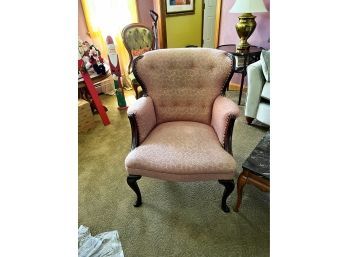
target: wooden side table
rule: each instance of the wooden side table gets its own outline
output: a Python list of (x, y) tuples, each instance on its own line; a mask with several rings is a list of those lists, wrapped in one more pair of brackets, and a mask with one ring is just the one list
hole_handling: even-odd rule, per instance
[(263, 138), (251, 153), (247, 159), (242, 165), (243, 171), (238, 178), (237, 185), (237, 192), (238, 196), (236, 205), (233, 210), (238, 213), (242, 198), (243, 189), (246, 184), (251, 184), (255, 186), (264, 192), (270, 192), (270, 135), (269, 130)]
[(239, 65), (236, 61), (235, 73), (239, 73), (242, 74), (239, 96), (238, 105), (240, 105), (244, 82), (244, 79), (246, 75), (247, 71), (247, 66), (250, 64), (259, 60), (261, 52), (263, 49), (262, 47), (254, 46), (250, 46), (250, 48), (246, 51), (241, 51), (237, 50), (237, 48), (235, 44), (230, 44), (226, 45), (222, 45), (217, 47), (217, 49), (223, 50), (232, 54), (236, 59), (239, 58), (243, 60), (241, 65)]

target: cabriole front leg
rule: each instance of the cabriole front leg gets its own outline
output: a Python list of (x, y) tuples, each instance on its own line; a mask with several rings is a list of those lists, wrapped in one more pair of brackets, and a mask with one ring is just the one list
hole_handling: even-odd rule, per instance
[(218, 180), (218, 182), (224, 186), (225, 186), (225, 189), (223, 193), (221, 205), (221, 209), (225, 212), (227, 213), (230, 212), (230, 208), (227, 206), (226, 201), (229, 195), (233, 192), (234, 188), (234, 181), (232, 180)]
[(142, 177), (139, 175), (129, 175), (127, 178), (127, 183), (132, 189), (136, 194), (137, 195), (137, 199), (134, 205), (134, 207), (138, 207), (141, 206), (142, 202), (142, 199), (140, 190), (137, 183), (137, 179), (138, 180)]

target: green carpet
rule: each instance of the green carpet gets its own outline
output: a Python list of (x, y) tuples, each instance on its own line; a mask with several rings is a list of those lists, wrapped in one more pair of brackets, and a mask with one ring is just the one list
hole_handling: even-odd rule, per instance
[[(90, 228), (92, 235), (111, 230), (118, 230), (124, 253), (126, 257), (136, 257), (203, 256), (215, 257), (236, 256), (256, 257), (269, 256), (270, 247), (269, 230), (270, 223), (269, 202), (269, 194), (263, 193), (249, 184), (245, 187), (242, 205), (239, 213), (232, 212), (227, 214), (220, 209), (220, 204), (223, 188), (217, 181), (199, 182), (168, 182), (144, 177), (138, 182), (143, 198), (143, 205), (139, 208), (134, 208), (135, 194), (128, 186), (126, 182), (126, 172), (124, 166), (124, 160), (130, 149), (131, 137), (131, 131), (126, 112), (117, 110), (117, 104), (115, 96), (101, 95), (102, 102), (109, 109), (107, 113), (112, 123), (108, 126), (103, 126), (99, 116), (93, 115), (97, 126), (88, 132), (79, 135), (78, 157), (79, 167), (78, 190), (79, 206), (78, 225), (82, 224)], [(242, 170), (241, 165), (268, 129), (264, 127), (247, 125), (244, 118), (244, 107), (240, 106), (242, 116), (236, 120), (233, 137), (233, 153), (238, 165), (238, 173)], [(236, 199), (236, 189), (226, 202), (230, 207), (234, 206)], [(238, 91), (229, 91), (226, 95), (237, 103)], [(135, 100), (131, 96), (127, 96), (127, 104)]]

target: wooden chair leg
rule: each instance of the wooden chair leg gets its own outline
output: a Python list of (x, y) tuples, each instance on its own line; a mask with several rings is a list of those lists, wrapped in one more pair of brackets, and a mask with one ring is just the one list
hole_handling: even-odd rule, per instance
[(248, 173), (244, 171), (239, 175), (237, 183), (237, 202), (234, 208), (234, 211), (237, 212), (239, 211), (239, 207), (240, 207), (242, 199), (243, 189), (245, 185), (247, 182)]
[(136, 194), (137, 196), (136, 204), (135, 202), (134, 207), (138, 207), (141, 206), (142, 202), (142, 199), (140, 190), (137, 183), (137, 179), (138, 180), (142, 177), (139, 175), (129, 175), (127, 178), (127, 183), (132, 189)]
[(249, 125), (253, 122), (254, 118), (248, 117), (247, 116), (245, 117), (248, 125)]
[(230, 208), (227, 206), (226, 201), (229, 195), (233, 192), (234, 188), (234, 181), (232, 180), (218, 180), (218, 182), (224, 186), (225, 186), (225, 189), (222, 197), (221, 208), (223, 211), (227, 213), (230, 212)]

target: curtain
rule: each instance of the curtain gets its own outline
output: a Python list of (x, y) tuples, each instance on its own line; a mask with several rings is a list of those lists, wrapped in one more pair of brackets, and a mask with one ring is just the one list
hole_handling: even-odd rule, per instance
[(105, 39), (109, 35), (113, 38), (119, 58), (122, 77), (127, 79), (129, 84), (128, 72), (129, 56), (123, 43), (121, 35), (122, 29), (127, 25), (134, 22), (138, 22), (137, 7), (136, 0), (81, 0), (82, 8), (85, 16), (87, 28), (93, 43), (101, 52), (102, 57), (107, 59), (107, 47)]

